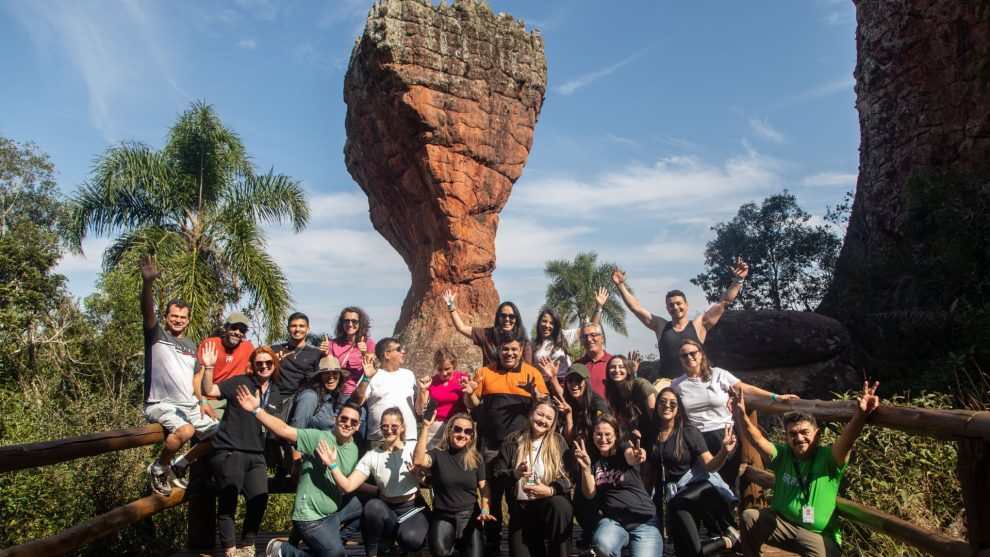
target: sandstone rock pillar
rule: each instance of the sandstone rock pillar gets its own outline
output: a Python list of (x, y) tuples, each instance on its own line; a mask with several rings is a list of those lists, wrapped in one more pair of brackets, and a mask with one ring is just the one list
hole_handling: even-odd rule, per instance
[(491, 278), (495, 265), (494, 240), (500, 213), (527, 160), (546, 87), (546, 62), (539, 32), (526, 33), (524, 24), (505, 14), (494, 15), (487, 4), (468, 0), (434, 6), (430, 0), (382, 0), (371, 9), (364, 32), (353, 49), (344, 84), (344, 99), (347, 104), (345, 162), (349, 172), (369, 198), (372, 224), (404, 258), (412, 280), (394, 331), (408, 345), (407, 363), (415, 372), (426, 373), (433, 350), (443, 343), (455, 348), (465, 365), (478, 365), (481, 354), (453, 329), (439, 294), (446, 288), (457, 288), (459, 314), (474, 325), (491, 326), (499, 298)]

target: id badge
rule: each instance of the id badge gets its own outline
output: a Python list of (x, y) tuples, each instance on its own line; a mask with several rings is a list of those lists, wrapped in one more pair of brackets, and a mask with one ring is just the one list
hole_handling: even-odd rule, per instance
[(806, 505), (802, 507), (802, 522), (806, 524), (814, 524), (814, 510), (812, 506)]

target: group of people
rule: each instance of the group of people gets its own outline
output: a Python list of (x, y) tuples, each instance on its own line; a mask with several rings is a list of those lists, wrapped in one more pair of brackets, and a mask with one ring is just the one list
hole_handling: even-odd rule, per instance
[[(820, 447), (817, 424), (811, 415), (794, 411), (783, 416), (787, 444), (771, 444), (744, 413), (747, 398), (796, 399), (796, 395), (768, 392), (710, 364), (704, 348), (705, 337), (734, 300), (750, 270), (740, 258), (732, 268), (735, 279), (720, 301), (692, 320), (684, 293), (674, 290), (665, 297), (669, 320), (649, 312), (625, 286), (625, 273), (617, 267), (611, 277), (628, 308), (657, 335), (662, 377), (656, 384), (638, 375), (639, 358), (608, 354), (600, 316), (609, 292), (600, 288), (591, 321), (567, 330), (551, 309), (539, 313), (531, 340), (515, 303), (500, 303), (492, 327), (469, 327), (458, 313), (456, 291), (442, 293), (454, 329), (481, 349), (482, 367), (472, 374), (459, 370), (457, 354), (445, 347), (436, 351), (432, 363), (436, 374), (417, 377), (405, 365), (405, 349), (397, 338), (370, 339), (368, 316), (358, 307), (342, 310), (332, 339), (326, 336), (318, 347), (308, 343), (309, 319), (299, 312), (288, 317), (288, 342), (255, 348), (245, 338), (249, 321), (237, 312), (229, 316), (220, 335), (196, 345), (183, 335), (189, 319), (189, 304), (170, 300), (158, 321), (151, 290), (159, 272), (150, 256), (142, 264), (146, 366), (145, 415), (169, 431), (161, 455), (147, 468), (153, 490), (168, 496), (173, 486), (186, 487), (188, 463), (208, 454), (218, 497), (218, 533), (227, 555), (254, 555), (255, 538), (267, 505), (267, 469), (280, 468), (297, 481), (290, 541), (271, 540), (266, 555), (344, 556), (344, 539), (361, 532), (368, 557), (394, 544), (403, 552), (427, 548), (435, 556), (479, 556), (499, 553), (506, 505), (509, 554), (516, 557), (570, 555), (574, 522), (580, 526), (577, 548), (590, 555), (618, 557), (626, 547), (632, 557), (660, 554), (665, 532), (677, 556), (700, 556), (736, 546), (749, 555), (759, 555), (764, 542), (787, 547), (806, 555), (838, 555), (840, 544), (834, 499), (853, 444), (868, 416), (877, 406), (876, 386), (865, 385), (856, 415), (832, 447)], [(735, 486), (740, 462), (737, 435), (749, 440), (778, 475), (771, 509), (744, 511), (737, 523)], [(234, 518), (240, 493), (246, 505), (240, 542), (236, 540)], [(200, 441), (182, 456), (177, 451), (195, 435)], [(569, 356), (575, 341), (584, 349), (580, 359)]]

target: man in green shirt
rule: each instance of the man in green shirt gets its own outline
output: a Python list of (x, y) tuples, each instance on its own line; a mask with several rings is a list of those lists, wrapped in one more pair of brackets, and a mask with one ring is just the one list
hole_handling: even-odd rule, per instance
[(864, 427), (867, 418), (879, 405), (879, 398), (875, 394), (878, 383), (871, 386), (864, 381), (863, 391), (851, 420), (832, 446), (820, 446), (820, 431), (814, 417), (803, 411), (790, 412), (782, 416), (788, 444), (772, 444), (763, 436), (758, 427), (748, 419), (742, 393), (735, 393), (731, 404), (739, 433), (755, 446), (776, 476), (772, 502), (770, 509), (748, 509), (742, 512), (741, 540), (745, 556), (759, 556), (765, 543), (806, 556), (832, 557), (839, 556), (841, 539), (835, 513), (839, 484), (847, 466), (853, 445)]
[(350, 402), (343, 404), (338, 413), (334, 429), (330, 431), (314, 429), (296, 429), (265, 411), (258, 396), (243, 386), (237, 388), (237, 399), (242, 408), (254, 415), (263, 426), (280, 438), (294, 444), (303, 457), (292, 515), (293, 526), (300, 534), (308, 549), (304, 550), (274, 538), (266, 549), (266, 556), (283, 557), (309, 556), (326, 557), (344, 557), (345, 548), (340, 537), (340, 518), (338, 513), (342, 504), (343, 493), (333, 480), (327, 468), (316, 454), (320, 442), (324, 441), (328, 446), (337, 448), (337, 465), (345, 475), (349, 475), (358, 461), (358, 450), (352, 438), (360, 423), (360, 406)]

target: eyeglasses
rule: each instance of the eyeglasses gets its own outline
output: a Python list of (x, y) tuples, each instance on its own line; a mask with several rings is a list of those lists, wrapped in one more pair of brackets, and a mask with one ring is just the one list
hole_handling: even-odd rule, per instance
[(342, 322), (345, 325), (359, 325), (360, 321), (359, 319), (343, 319)]
[(583, 342), (584, 341), (597, 338), (602, 336), (602, 334), (600, 333), (588, 333), (590, 334), (581, 335), (580, 338)]
[(266, 360), (262, 361), (254, 361), (254, 367), (259, 368), (273, 368), (275, 364), (273, 360)]
[(690, 352), (680, 353), (679, 356), (682, 360), (694, 359), (699, 356), (697, 355), (701, 352), (699, 350), (695, 350)]
[(394, 351), (400, 353), (405, 353), (405, 349), (404, 347), (400, 345), (395, 345), (397, 346), (394, 346), (385, 352)]
[(454, 434), (464, 434), (468, 436), (473, 436), (474, 432), (474, 429), (469, 427), (465, 428), (460, 426), (454, 425), (451, 429)]
[(656, 403), (657, 407), (675, 409), (679, 406), (676, 401), (670, 401), (658, 400)]
[(502, 319), (514, 321), (518, 318), (517, 317), (516, 315), (512, 313), (499, 313), (499, 318)]
[(352, 427), (356, 427), (360, 425), (360, 419), (350, 418), (342, 416), (338, 416), (337, 420), (341, 424), (339, 425), (345, 426), (349, 425)]
[(382, 431), (398, 431), (401, 425), (397, 424), (383, 424), (379, 426)]
[(593, 436), (596, 439), (600, 439), (608, 441), (616, 439), (614, 434), (604, 433), (594, 433)]

